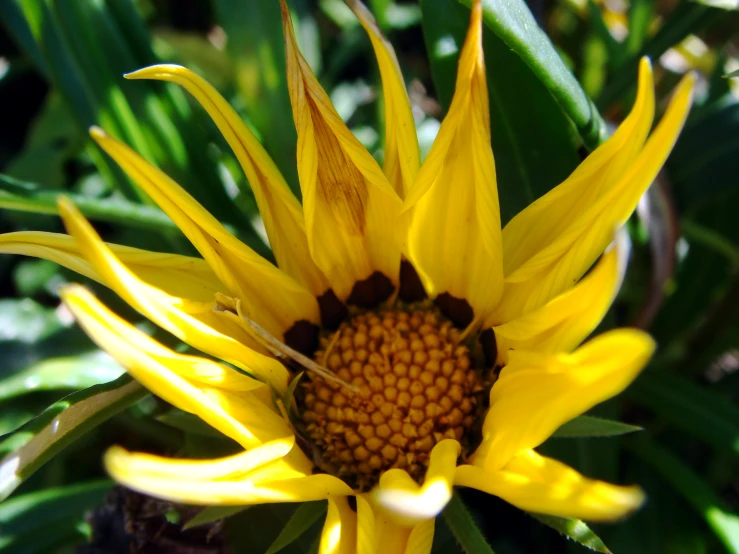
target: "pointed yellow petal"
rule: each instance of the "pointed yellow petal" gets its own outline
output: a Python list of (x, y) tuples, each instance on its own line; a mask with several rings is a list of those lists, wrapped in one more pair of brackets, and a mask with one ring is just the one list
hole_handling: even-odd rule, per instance
[(117, 461), (117, 467), (124, 467), (127, 472), (153, 476), (160, 475), (164, 478), (181, 478), (196, 481), (209, 481), (221, 479), (237, 479), (262, 466), (283, 457), (294, 447), (295, 437), (291, 435), (255, 447), (249, 450), (227, 457), (216, 459), (175, 459), (142, 453), (130, 453), (119, 447), (111, 447), (106, 454)]
[(570, 352), (578, 345), (595, 329), (607, 312), (621, 284), (628, 255), (628, 247), (622, 246), (613, 248), (605, 254), (593, 270), (570, 290), (556, 297), (542, 307), (493, 328), (495, 335), (498, 354), (498, 361), (502, 366), (507, 363), (509, 350), (522, 350), (543, 353)]
[[(104, 463), (107, 471), (118, 482), (132, 489), (163, 499), (194, 505), (246, 505), (277, 502), (300, 502), (325, 499), (334, 496), (346, 496), (352, 494), (351, 489), (339, 479), (328, 475), (292, 476), (296, 473), (280, 459), (262, 460), (261, 464), (246, 472), (238, 471), (233, 456), (225, 460), (214, 460), (216, 468), (208, 469), (208, 462), (199, 462), (206, 473), (216, 476), (225, 469), (233, 469), (235, 473), (210, 478), (196, 479), (185, 470), (198, 462), (177, 460), (126, 452), (120, 448), (112, 448), (105, 454)], [(266, 482), (258, 478), (269, 467), (283, 468), (284, 475), (293, 478)]]
[(209, 114), (233, 150), (247, 177), (256, 199), (270, 243), (279, 267), (286, 273), (307, 287), (314, 296), (319, 296), (328, 290), (328, 282), (312, 260), (309, 253), (302, 210), (299, 202), (290, 190), (278, 169), (258, 140), (233, 109), (211, 84), (200, 76), (181, 66), (167, 64), (152, 66), (126, 75), (126, 79), (151, 79), (172, 82), (180, 85), (193, 95)]
[[(374, 159), (344, 124), (298, 49), (287, 7), (281, 0), (286, 48), (288, 83), (298, 140), (298, 171), (302, 193), (308, 244), (312, 257), (325, 275), (339, 298), (361, 306), (370, 306), (388, 297), (398, 285), (400, 250), (396, 240), (397, 216), (401, 207), (401, 201)], [(382, 274), (354, 291), (355, 284), (371, 277), (376, 272)]]
[(474, 455), (475, 464), (491, 469), (500, 468), (519, 452), (538, 446), (552, 434), (559, 426), (601, 402), (618, 394), (628, 386), (646, 364), (655, 349), (654, 341), (645, 333), (631, 329), (619, 329), (605, 333), (586, 343), (571, 354), (541, 354), (522, 351), (510, 351), (509, 364), (503, 368), (490, 393), (490, 406), (483, 425), (483, 442)]
[[(226, 290), (204, 260), (197, 258), (172, 254), (154, 252), (113, 244), (107, 244), (108, 248), (141, 280), (170, 294), (202, 302), (212, 301), (216, 294)], [(100, 283), (107, 284), (85, 259), (73, 238), (68, 235), (44, 232), (23, 231), (0, 235), (0, 253), (17, 254), (36, 257), (52, 261)]]
[[(225, 378), (226, 368), (221, 368), (224, 376), (223, 384), (235, 384), (239, 390), (232, 392), (205, 384), (206, 379), (195, 382), (187, 378), (204, 366), (210, 365), (211, 377), (216, 370), (213, 366), (217, 364), (190, 356), (180, 356), (144, 335), (108, 310), (90, 293), (80, 286), (70, 286), (62, 291), (62, 297), (79, 323), (96, 344), (126, 368), (127, 372), (149, 390), (180, 409), (195, 414), (209, 424), (245, 447), (250, 447), (275, 437), (290, 435), (290, 430), (285, 421), (258, 399), (252, 398), (248, 391), (256, 388), (247, 388), (243, 382), (249, 378), (237, 375)], [(235, 414), (222, 408), (218, 399), (233, 395), (244, 408), (245, 414)], [(183, 370), (184, 375), (176, 370)]]
[(427, 291), (432, 297), (446, 292), (455, 298), (466, 300), (472, 307), (474, 320), (481, 324), (499, 301), (503, 284), (501, 232), (495, 166), (490, 141), (488, 97), (482, 46), (481, 2), (474, 2), (472, 10), (470, 25), (460, 58), (454, 98), (433, 145), (404, 204), (404, 222), (409, 223), (406, 253), (421, 277)]
[(587, 478), (562, 463), (539, 455), (533, 451), (524, 451), (512, 459), (501, 469), (490, 469), (469, 465), (459, 466), (456, 471), (455, 484), (477, 489), (499, 497), (523, 510), (543, 514), (594, 521), (607, 521), (622, 518), (640, 507), (645, 499), (643, 492), (637, 487), (618, 486)]
[(420, 164), (420, 155), (414, 121), (410, 103), (402, 75), (394, 50), (379, 28), (372, 14), (360, 0), (347, 0), (348, 5), (356, 15), (369, 37), (377, 59), (383, 86), (383, 97), (385, 113), (385, 135), (383, 171), (400, 198), (404, 198), (417, 176)]
[(436, 517), (444, 508), (451, 498), (456, 462), (461, 450), (460, 444), (454, 440), (446, 439), (438, 443), (431, 452), (429, 464), (423, 485), (419, 486), (403, 469), (390, 469), (381, 476), (379, 485), (372, 492), (373, 500), (384, 509), (392, 520), (402, 525), (412, 525), (423, 520)]
[[(681, 82), (662, 120), (638, 154), (634, 156), (634, 144), (639, 145), (651, 121), (653, 109), (653, 94), (650, 71), (643, 69), (640, 85), (640, 95), (632, 113), (622, 127), (626, 132), (618, 133), (582, 163), (569, 179), (530, 206), (510, 222), (503, 231), (506, 285), (502, 300), (493, 317), (498, 324), (540, 307), (552, 298), (571, 287), (606, 247), (614, 231), (628, 219), (641, 196), (657, 175), (681, 130), (690, 107), (694, 77), (689, 75)], [(649, 68), (645, 61), (641, 68)]]
[(357, 542), (357, 515), (350, 507), (346, 497), (328, 497), (328, 510), (319, 545), (319, 554), (355, 554)]
[[(229, 362), (249, 372), (281, 392), (286, 390), (289, 379), (288, 371), (276, 360), (259, 353), (244, 345), (254, 343), (252, 339), (234, 323), (215, 314), (212, 310), (212, 305), (200, 305), (166, 293), (141, 281), (130, 271), (100, 239), (93, 229), (71, 202), (63, 198), (59, 204), (60, 213), (70, 233), (78, 243), (79, 250), (83, 252), (89, 264), (100, 276), (103, 281), (128, 303), (161, 327), (195, 348)], [(220, 330), (227, 326), (229, 335), (223, 334)]]
[(193, 198), (183, 189), (157, 168), (147, 162), (132, 150), (96, 127), (89, 132), (99, 146), (111, 156), (121, 167), (172, 219), (198, 250), (230, 292), (242, 299), (249, 316), (277, 336), (281, 336), (298, 321), (305, 320), (315, 323), (319, 322), (318, 303), (308, 290), (257, 254), (231, 234)]

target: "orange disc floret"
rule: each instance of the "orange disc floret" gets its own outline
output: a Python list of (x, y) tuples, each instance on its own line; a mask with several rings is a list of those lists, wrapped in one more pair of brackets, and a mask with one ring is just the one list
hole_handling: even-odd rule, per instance
[(434, 307), (388, 308), (356, 315), (343, 323), (336, 332), (322, 336), (319, 349), (314, 356), (315, 361), (355, 388), (356, 392), (312, 374), (302, 386), (301, 402), (303, 427), (319, 459), (319, 466), (340, 476), (359, 489), (366, 490), (374, 486), (384, 470), (401, 467), (420, 483), (425, 472), (429, 455), (435, 444), (445, 438), (463, 440), (475, 423), (479, 393), (483, 390), (481, 372), (473, 367), (469, 347), (459, 343), (461, 332)]

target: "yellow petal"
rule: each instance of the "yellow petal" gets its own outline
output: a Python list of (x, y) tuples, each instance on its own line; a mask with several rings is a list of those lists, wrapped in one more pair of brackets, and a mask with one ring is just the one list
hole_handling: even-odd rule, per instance
[(512, 350), (509, 355), (509, 364), (503, 368), (490, 393), (490, 406), (483, 425), (483, 442), (474, 455), (475, 464), (491, 469), (500, 468), (519, 452), (538, 446), (552, 434), (559, 426), (601, 402), (618, 394), (630, 384), (649, 360), (655, 348), (654, 342), (646, 333), (631, 329), (618, 329), (603, 334), (586, 343), (571, 354), (543, 354)]
[(607, 521), (621, 518), (642, 506), (645, 498), (643, 492), (637, 487), (618, 486), (587, 478), (562, 463), (539, 455), (533, 451), (524, 451), (512, 459), (502, 469), (490, 469), (469, 465), (459, 466), (456, 471), (455, 484), (477, 489), (499, 497), (523, 510), (543, 514), (594, 521)]
[(419, 523), (413, 527), (408, 538), (408, 542), (406, 547), (405, 554), (429, 554), (432, 548), (434, 535), (435, 519), (429, 519)]
[(180, 85), (193, 95), (209, 114), (231, 147), (245, 172), (259, 208), (270, 243), (279, 267), (286, 273), (307, 287), (313, 295), (319, 296), (328, 290), (328, 282), (312, 260), (309, 253), (302, 210), (299, 202), (290, 190), (278, 169), (258, 140), (233, 109), (211, 84), (200, 76), (181, 66), (167, 64), (152, 66), (126, 75), (126, 79), (151, 79), (172, 82)]
[[(223, 379), (220, 384), (234, 384), (237, 390), (233, 392), (208, 384), (208, 377), (213, 378), (217, 364), (191, 356), (181, 356), (149, 338), (109, 311), (90, 293), (78, 285), (73, 285), (62, 290), (62, 297), (80, 325), (96, 344), (126, 368), (127, 372), (149, 390), (180, 409), (195, 414), (216, 429), (235, 440), (245, 447), (255, 446), (266, 440), (291, 434), (290, 429), (282, 418), (270, 409), (260, 400), (251, 396), (249, 392), (257, 387), (246, 388), (252, 383), (244, 383), (248, 378), (237, 374), (232, 369), (233, 376), (226, 376), (226, 368), (221, 368)], [(231, 396), (237, 398), (239, 404), (244, 406), (244, 412), (237, 415), (223, 408), (218, 399)], [(200, 372), (205, 365), (211, 374), (194, 382), (189, 377)]]
[(634, 109), (617, 133), (583, 162), (570, 178), (528, 207), (511, 221), (503, 231), (504, 255), (506, 282), (503, 297), (493, 317), (498, 324), (540, 307), (552, 298), (571, 287), (605, 249), (613, 234), (630, 216), (641, 196), (657, 175), (681, 130), (690, 107), (694, 77), (689, 75), (680, 83), (663, 118), (642, 149), (643, 138), (651, 124), (653, 109), (653, 90), (648, 62), (642, 62), (639, 94)]
[(395, 554), (426, 553), (422, 548), (429, 542), (429, 521), (431, 525), (431, 541), (433, 538), (433, 520), (424, 520), (414, 526), (408, 526), (399, 524), (382, 508), (376, 505), (370, 494), (357, 495), (357, 554)]
[(356, 15), (369, 37), (376, 56), (382, 80), (385, 124), (385, 138), (383, 171), (400, 198), (404, 198), (417, 176), (420, 163), (420, 156), (413, 115), (403, 78), (394, 50), (379, 28), (372, 14), (360, 0), (347, 0), (348, 5)]
[(406, 253), (421, 277), (427, 292), (433, 296), (445, 293), (468, 302), (472, 307), (474, 320), (480, 323), (489, 315), (499, 300), (503, 286), (501, 231), (495, 168), (490, 138), (488, 97), (482, 46), (481, 2), (474, 2), (472, 9), (470, 25), (460, 58), (454, 98), (433, 145), (404, 204), (404, 221), (408, 224)]
[(319, 545), (319, 554), (355, 554), (357, 542), (357, 515), (350, 507), (346, 497), (328, 497), (328, 510)]
[[(143, 282), (163, 290), (169, 294), (203, 302), (212, 301), (216, 293), (223, 293), (225, 289), (206, 262), (202, 259), (172, 254), (154, 252), (113, 244), (107, 244), (108, 248)], [(17, 254), (36, 257), (52, 261), (100, 283), (107, 284), (87, 261), (73, 238), (68, 235), (44, 232), (23, 231), (0, 235), (0, 253)]]
[(295, 437), (291, 435), (274, 440), (235, 455), (217, 459), (175, 459), (141, 453), (130, 453), (117, 446), (111, 447), (106, 455), (116, 461), (116, 467), (124, 467), (127, 472), (153, 476), (160, 475), (164, 478), (181, 478), (196, 481), (209, 481), (227, 478), (232, 479), (237, 479), (264, 465), (283, 457), (294, 447)]
[[(332, 496), (346, 496), (352, 493), (351, 489), (339, 479), (328, 475), (310, 475), (274, 481), (263, 481), (258, 478), (264, 468), (272, 466), (284, 467), (286, 476), (291, 476), (295, 473), (279, 459), (267, 462), (248, 471), (210, 479), (194, 479), (183, 470), (193, 461), (185, 461), (186, 467), (182, 468), (183, 461), (127, 452), (120, 448), (113, 448), (107, 451), (104, 458), (105, 468), (114, 479), (129, 488), (166, 500), (195, 505), (246, 505), (279, 502), (301, 502), (326, 499)], [(207, 471), (217, 473), (224, 461), (216, 459), (217, 469)], [(145, 456), (145, 463), (150, 469), (142, 469), (141, 456)], [(206, 468), (208, 462), (201, 462)]]
[(368, 494), (356, 495), (357, 511), (357, 554), (376, 554), (377, 538), (375, 517), (375, 513)]
[(460, 444), (456, 440), (447, 439), (441, 441), (433, 448), (423, 485), (419, 486), (403, 469), (390, 469), (381, 476), (379, 484), (372, 492), (372, 499), (384, 510), (391, 519), (401, 525), (413, 525), (423, 520), (436, 517), (444, 508), (451, 498), (456, 462), (461, 450)]
[(522, 350), (543, 353), (570, 352), (586, 338), (598, 325), (610, 307), (621, 284), (628, 255), (628, 246), (613, 247), (604, 255), (593, 270), (571, 289), (561, 294), (541, 307), (493, 328), (498, 352), (498, 361), (502, 366), (507, 363), (509, 350)]
[[(79, 250), (83, 252), (89, 264), (100, 276), (103, 281), (128, 303), (161, 327), (195, 348), (229, 362), (270, 384), (280, 392), (286, 391), (289, 375), (284, 366), (274, 359), (259, 353), (244, 345), (253, 343), (253, 339), (234, 323), (215, 314), (211, 305), (191, 302), (164, 292), (141, 281), (129, 270), (101, 240), (90, 225), (69, 200), (62, 199), (59, 204), (60, 213), (70, 233), (78, 243)], [(229, 336), (219, 330), (228, 325)]]
[(145, 191), (178, 226), (198, 250), (222, 282), (232, 294), (241, 298), (250, 317), (277, 336), (281, 336), (298, 321), (305, 320), (315, 323), (319, 323), (319, 311), (316, 299), (307, 289), (249, 248), (230, 233), (191, 196), (161, 171), (147, 162), (132, 150), (98, 128), (91, 128), (91, 135), (98, 145), (111, 156), (141, 189)]
[[(346, 126), (332, 105), (328, 96), (316, 79), (307, 63), (298, 50), (287, 6), (281, 1), (286, 48), (288, 83), (298, 140), (298, 168), (309, 248), (313, 259), (322, 270), (339, 298), (366, 308), (388, 297), (398, 285), (400, 250), (396, 240), (397, 217), (402, 203), (377, 163)], [(369, 279), (376, 271), (380, 274), (354, 292), (355, 283)]]

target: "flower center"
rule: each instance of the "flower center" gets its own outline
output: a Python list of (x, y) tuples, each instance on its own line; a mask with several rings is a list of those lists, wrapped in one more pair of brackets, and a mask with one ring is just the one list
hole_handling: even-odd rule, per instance
[(474, 368), (469, 347), (459, 343), (461, 332), (434, 307), (418, 304), (405, 308), (393, 307), (356, 315), (341, 324), (337, 331), (322, 335), (314, 360), (354, 387), (357, 392), (312, 374), (305, 379), (300, 396), (303, 432), (315, 448), (314, 458), (321, 469), (339, 476), (361, 491), (374, 486), (384, 470), (401, 467), (418, 481), (422, 481), (432, 448), (445, 437), (459, 440), (464, 448), (468, 446), (470, 431), (477, 418), (480, 393), (483, 389), (481, 371)]

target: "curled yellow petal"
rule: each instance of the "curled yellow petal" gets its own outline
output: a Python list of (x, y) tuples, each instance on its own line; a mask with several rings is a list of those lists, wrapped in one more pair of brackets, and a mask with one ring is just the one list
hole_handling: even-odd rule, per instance
[(198, 250), (230, 292), (241, 299), (250, 317), (280, 337), (298, 321), (305, 320), (315, 323), (319, 323), (319, 311), (316, 299), (307, 289), (249, 248), (230, 233), (190, 195), (160, 170), (147, 162), (132, 150), (98, 128), (92, 128), (90, 134), (99, 146), (115, 160), (121, 167), (172, 219)]
[(397, 522), (384, 508), (377, 506), (369, 494), (357, 495), (357, 554), (376, 554), (380, 552), (384, 554), (428, 554), (433, 541), (434, 519), (425, 519), (415, 524), (409, 525), (403, 525)]
[(397, 286), (400, 263), (400, 249), (396, 239), (397, 216), (402, 204), (377, 163), (343, 122), (298, 49), (286, 3), (281, 0), (286, 48), (288, 83), (293, 113), (298, 136), (298, 172), (302, 193), (306, 229), (311, 256), (327, 278), (339, 298), (364, 307), (369, 307), (388, 297)]
[(434, 535), (435, 519), (429, 519), (421, 522), (414, 526), (411, 530), (405, 550), (405, 554), (429, 554), (432, 548)]
[(382, 33), (371, 13), (360, 0), (346, 0), (347, 5), (351, 8), (369, 37), (377, 59), (383, 88), (385, 131), (383, 171), (400, 198), (404, 198), (416, 178), (420, 164), (420, 155), (411, 106), (397, 58), (391, 44)]
[(391, 519), (401, 525), (413, 525), (423, 520), (436, 517), (444, 508), (451, 498), (456, 462), (461, 450), (460, 444), (456, 440), (447, 439), (441, 441), (433, 448), (423, 485), (419, 486), (403, 469), (390, 469), (381, 476), (379, 484), (372, 492), (372, 498), (387, 514)]
[[(62, 297), (80, 325), (98, 346), (107, 352), (126, 369), (128, 373), (149, 390), (180, 409), (195, 414), (216, 429), (235, 440), (245, 447), (255, 446), (266, 440), (292, 434), (282, 418), (249, 392), (264, 386), (247, 377), (207, 360), (192, 356), (179, 355), (148, 337), (108, 310), (88, 291), (76, 284), (61, 290)], [(238, 415), (223, 408), (219, 399), (232, 396), (244, 407), (244, 412)]]
[(645, 499), (644, 493), (636, 486), (619, 486), (586, 478), (571, 468), (555, 460), (541, 456), (531, 450), (520, 453), (500, 469), (487, 468), (464, 464), (456, 469), (455, 485), (474, 488), (499, 497), (523, 510), (543, 514), (594, 521), (609, 521), (622, 518), (640, 507)]
[(350, 507), (346, 497), (329, 497), (327, 516), (322, 531), (318, 550), (319, 554), (356, 554), (357, 536), (357, 515)]
[(694, 77), (690, 74), (681, 81), (664, 116), (647, 141), (643, 142), (652, 121), (654, 97), (650, 66), (645, 59), (641, 66), (638, 96), (632, 112), (612, 138), (590, 155), (566, 181), (536, 201), (513, 219), (503, 231), (505, 274), (505, 291), (493, 317), (496, 323), (502, 323), (539, 307), (573, 285), (603, 251), (610, 240), (614, 229), (619, 228), (630, 216), (641, 196), (654, 179), (672, 148), (683, 125), (691, 104)]
[(500, 222), (495, 166), (490, 140), (488, 96), (482, 46), (481, 2), (474, 2), (472, 9), (469, 30), (461, 53), (454, 97), (434, 143), (405, 201), (403, 220), (408, 224), (406, 254), (418, 272), (429, 295), (435, 296), (445, 293), (471, 304), (474, 319), (480, 325), (497, 305), (503, 286), (503, 268)]
[(552, 434), (559, 426), (601, 402), (618, 394), (627, 387), (644, 367), (654, 351), (655, 343), (646, 333), (631, 329), (619, 329), (602, 334), (586, 343), (571, 354), (544, 354), (521, 351), (510, 351), (508, 364), (502, 370), (490, 393), (490, 407), (484, 421), (482, 443), (474, 455), (474, 463), (493, 470), (501, 467), (519, 452), (538, 446)]
[[(141, 280), (170, 294), (202, 302), (212, 301), (216, 293), (224, 292), (225, 288), (204, 260), (191, 257), (165, 253), (152, 252), (115, 244), (106, 243), (107, 247)], [(105, 285), (105, 281), (87, 261), (73, 238), (68, 235), (46, 232), (23, 231), (0, 235), (0, 253), (25, 255), (49, 260)]]
[[(288, 371), (276, 360), (245, 346), (254, 342), (249, 335), (235, 324), (213, 312), (214, 303), (207, 304), (194, 302), (171, 295), (142, 281), (128, 269), (102, 241), (91, 226), (69, 200), (63, 198), (59, 203), (60, 213), (69, 232), (73, 236), (88, 262), (106, 284), (128, 303), (161, 327), (195, 348), (229, 362), (270, 384), (277, 390), (282, 392), (286, 390), (289, 378)], [(229, 333), (223, 334), (222, 329)]]
[(572, 288), (556, 297), (541, 307), (497, 326), (493, 326), (498, 354), (498, 361), (502, 366), (507, 363), (509, 350), (522, 350), (543, 353), (570, 352), (586, 338), (598, 325), (610, 307), (621, 284), (628, 255), (628, 246), (622, 245), (613, 248), (605, 253), (594, 269)]
[[(294, 477), (295, 471), (285, 464), (281, 458), (260, 460), (260, 464), (247, 471), (238, 471), (238, 458), (230, 457), (226, 459), (207, 461), (185, 461), (129, 452), (117, 447), (107, 451), (104, 458), (105, 468), (114, 479), (125, 486), (152, 496), (172, 501), (195, 505), (246, 505), (279, 502), (300, 502), (324, 499), (335, 495), (344, 496), (351, 494), (351, 489), (339, 479), (328, 475), (313, 475)], [(272, 467), (277, 470), (267, 473), (278, 475), (282, 472), (288, 479), (265, 481), (260, 478), (264, 470)], [(198, 465), (203, 469), (207, 476), (200, 479), (185, 471)], [(232, 469), (233, 473), (225, 473), (225, 469)], [(238, 456), (248, 457), (248, 452)], [(215, 468), (209, 468), (209, 464), (215, 464)]]
[(191, 93), (209, 114), (234, 152), (246, 175), (258, 205), (268, 238), (279, 267), (308, 288), (314, 296), (319, 296), (328, 290), (328, 282), (311, 258), (308, 250), (302, 208), (272, 160), (252, 132), (218, 91), (203, 78), (184, 67), (168, 64), (148, 67), (126, 75), (126, 79), (150, 79), (166, 81), (178, 84)]

